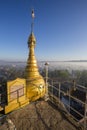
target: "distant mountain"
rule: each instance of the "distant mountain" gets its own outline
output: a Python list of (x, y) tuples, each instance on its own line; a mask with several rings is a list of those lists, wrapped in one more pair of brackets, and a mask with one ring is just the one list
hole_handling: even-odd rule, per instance
[(87, 60), (68, 60), (70, 61), (66, 61), (69, 62), (87, 62)]
[[(54, 70), (56, 69), (61, 70), (69, 70), (71, 72), (73, 70), (87, 70), (87, 60), (72, 60), (68, 61), (39, 61), (37, 62), (40, 69), (43, 69), (45, 67), (45, 63), (47, 62), (49, 63), (48, 67), (49, 65), (49, 69)], [(0, 60), (0, 67), (1, 65), (3, 66), (7, 65), (6, 66), (21, 67), (25, 67), (27, 63), (27, 61), (10, 61)]]
[(26, 62), (24, 61), (10, 61), (0, 60), (0, 65), (25, 65)]
[[(64, 60), (60, 61), (56, 61), (58, 60), (52, 61), (50, 60), (46, 61), (48, 60), (44, 61), (37, 61), (40, 62), (44, 62), (42, 63), (49, 62), (47, 63), (52, 62), (87, 62), (87, 60), (66, 60), (62, 61)], [(16, 61), (4, 60), (0, 60), (0, 63), (25, 63), (27, 61)]]

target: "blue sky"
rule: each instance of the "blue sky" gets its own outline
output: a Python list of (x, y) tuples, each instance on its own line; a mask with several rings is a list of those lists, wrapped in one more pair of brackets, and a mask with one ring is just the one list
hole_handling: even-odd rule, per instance
[(34, 33), (37, 40), (35, 51), (36, 58), (39, 60), (46, 60), (44, 61), (51, 60), (58, 60), (56, 61), (65, 60), (87, 60), (87, 0), (0, 0), (0, 59), (5, 60), (17, 60), (21, 61), (22, 60), (26, 61), (28, 57), (28, 52), (29, 52), (27, 44), (28, 36), (30, 35), (31, 29), (31, 10), (33, 7), (35, 12), (34, 29)]

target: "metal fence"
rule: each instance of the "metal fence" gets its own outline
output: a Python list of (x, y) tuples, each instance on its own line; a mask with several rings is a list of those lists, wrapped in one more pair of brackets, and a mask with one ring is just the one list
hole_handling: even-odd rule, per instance
[[(66, 111), (69, 116), (70, 114), (70, 118), (71, 116), (79, 125), (83, 127), (84, 130), (86, 130), (87, 128), (87, 90), (84, 86), (78, 85), (76, 85), (75, 92), (76, 90), (77, 89), (83, 92), (84, 90), (85, 94), (85, 101), (83, 101), (74, 96), (73, 97), (71, 93), (72, 87), (70, 90), (70, 86), (68, 89), (67, 87), (67, 91), (62, 90), (61, 87), (61, 83), (57, 82), (52, 82), (50, 85), (48, 82), (48, 92), (50, 99), (50, 101), (56, 103), (57, 105), (62, 103), (62, 106), (65, 107), (65, 111)], [(74, 90), (75, 85), (73, 88)]]

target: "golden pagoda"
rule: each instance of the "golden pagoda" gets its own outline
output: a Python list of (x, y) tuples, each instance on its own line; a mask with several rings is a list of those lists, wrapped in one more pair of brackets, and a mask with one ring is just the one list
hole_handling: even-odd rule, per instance
[(27, 64), (25, 72), (26, 78), (26, 84), (27, 96), (31, 102), (32, 101), (33, 101), (39, 98), (44, 96), (45, 94), (45, 83), (43, 78), (40, 74), (38, 70), (37, 62), (35, 56), (34, 51), (36, 43), (36, 40), (33, 32), (34, 18), (34, 11), (32, 11), (32, 20), (31, 29), (31, 33), (28, 39), (29, 57), (28, 55), (28, 57)]

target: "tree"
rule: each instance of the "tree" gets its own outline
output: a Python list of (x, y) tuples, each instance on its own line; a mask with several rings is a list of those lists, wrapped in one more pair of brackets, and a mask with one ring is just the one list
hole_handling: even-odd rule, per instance
[(55, 78), (63, 81), (68, 80), (69, 80), (70, 76), (69, 72), (67, 71), (69, 70), (52, 70), (54, 71), (50, 70), (49, 73), (49, 78)]
[(81, 75), (80, 73), (80, 79), (79, 77), (78, 83), (86, 87), (87, 87), (87, 71), (82, 71)]

